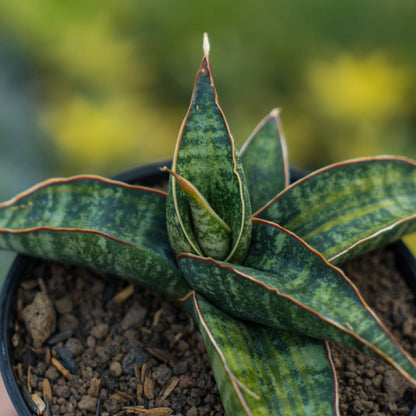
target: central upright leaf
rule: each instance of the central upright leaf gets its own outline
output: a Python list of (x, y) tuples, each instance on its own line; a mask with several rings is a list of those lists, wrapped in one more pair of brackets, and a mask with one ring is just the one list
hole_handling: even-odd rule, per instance
[[(179, 133), (172, 166), (172, 171), (189, 181), (199, 192), (218, 216), (231, 229), (231, 239), (230, 250), (222, 259), (240, 264), (246, 256), (251, 236), (251, 210), (248, 190), (237, 151), (226, 120), (220, 107), (211, 72), (208, 51), (206, 48), (196, 79), (190, 106)], [(176, 253), (188, 252), (204, 256), (212, 255), (205, 252), (198, 235), (198, 228), (194, 223), (199, 219), (191, 217), (193, 214), (188, 196), (181, 187), (176, 176), (171, 175), (170, 180), (167, 205), (167, 224), (170, 242)], [(217, 231), (213, 227), (212, 234)]]

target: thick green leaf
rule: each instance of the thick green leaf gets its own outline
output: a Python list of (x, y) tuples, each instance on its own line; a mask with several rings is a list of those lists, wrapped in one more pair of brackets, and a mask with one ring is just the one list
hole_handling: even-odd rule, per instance
[(119, 275), (132, 280), (141, 285), (173, 297), (181, 297), (189, 290), (184, 280), (175, 266), (174, 254), (170, 248), (165, 227), (165, 207), (166, 193), (142, 187), (129, 185), (93, 176), (80, 176), (66, 179), (55, 179), (40, 184), (9, 201), (0, 205), (0, 247), (36, 256), (90, 267)]
[(382, 357), (416, 385), (416, 363), (398, 344), (373, 312), (365, 303), (355, 287), (347, 278), (341, 270), (330, 264), (317, 252), (313, 250), (293, 234), (274, 224), (256, 219), (253, 225), (253, 234), (251, 247), (244, 267), (191, 255), (182, 255), (179, 259), (179, 266), (191, 287), (217, 306), (233, 316), (272, 327), (295, 331), (312, 337), (339, 342), (364, 351), (374, 353)]
[[(231, 229), (231, 250), (226, 259), (235, 262), (242, 262), (248, 250), (251, 230), (251, 210), (248, 189), (232, 136), (222, 111), (219, 106), (211, 71), (207, 52), (202, 61), (196, 80), (190, 107), (181, 128), (175, 150), (172, 170), (193, 184), (209, 203), (212, 208)], [(167, 209), (167, 223), (169, 235), (172, 246), (177, 253), (186, 252), (204, 254), (193, 231), (191, 213), (187, 196), (177, 183), (176, 179), (171, 176), (168, 194)]]
[(338, 415), (338, 410), (335, 375), (327, 347), (325, 342), (299, 335), (292, 332), (271, 329), (232, 318), (212, 305), (199, 295), (193, 293), (185, 300), (185, 308), (191, 313), (203, 336), (224, 406), (228, 415), (233, 416), (247, 415), (254, 416), (267, 416), (271, 415), (282, 416), (307, 416)]
[(347, 259), (398, 239), (404, 235), (416, 230), (416, 162), (407, 159), (396, 157), (380, 157), (368, 159), (357, 159), (333, 165), (313, 173), (290, 186), (273, 200), (266, 207), (254, 214), (258, 217), (278, 223), (298, 235), (332, 262), (337, 264)]
[(278, 109), (274, 109), (268, 116), (261, 121), (248, 138), (240, 149), (240, 153), (245, 175), (248, 183), (253, 212), (258, 210), (289, 185), (289, 169), (288, 164), (287, 149), (280, 121)]

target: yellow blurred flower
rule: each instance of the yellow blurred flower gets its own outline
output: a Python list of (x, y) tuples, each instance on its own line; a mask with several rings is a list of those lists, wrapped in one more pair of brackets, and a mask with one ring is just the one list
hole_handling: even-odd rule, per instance
[(123, 91), (131, 91), (136, 88), (146, 86), (151, 82), (151, 74), (145, 70), (138, 59), (139, 51), (138, 42), (133, 43), (132, 39), (119, 37), (115, 32), (108, 18), (97, 16), (87, 22), (81, 21), (75, 21), (60, 32), (59, 42), (52, 45), (47, 49), (59, 71), (86, 84), (91, 88), (108, 91), (114, 90)]
[(348, 120), (355, 119), (379, 120), (386, 117), (391, 118), (406, 111), (407, 105), (406, 94), (410, 89), (411, 79), (410, 74), (405, 68), (394, 66), (383, 53), (375, 53), (361, 58), (346, 54), (342, 54), (334, 62), (317, 62), (311, 65), (307, 75), (307, 81), (313, 97), (319, 110), (330, 115), (335, 118)]
[(176, 137), (176, 131), (178, 127), (177, 115), (159, 114), (146, 107), (144, 103), (136, 97), (112, 97), (107, 100), (94, 101), (81, 96), (73, 96), (68, 98), (53, 109), (46, 107), (42, 116), (42, 125), (54, 139), (59, 148), (59, 154), (62, 158), (61, 165), (66, 169), (70, 168), (75, 171), (79, 167), (90, 172), (106, 172), (113, 173), (120, 169), (124, 169), (129, 166), (134, 167), (140, 164), (151, 162), (155, 159), (170, 158)]

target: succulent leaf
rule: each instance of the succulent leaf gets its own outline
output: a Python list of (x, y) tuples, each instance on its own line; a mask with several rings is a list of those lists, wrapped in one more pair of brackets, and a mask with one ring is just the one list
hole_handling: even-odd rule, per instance
[[(231, 229), (231, 247), (227, 257), (228, 261), (240, 263), (245, 258), (249, 245), (251, 230), (251, 209), (248, 188), (236, 148), (223, 112), (219, 106), (211, 71), (207, 48), (196, 78), (190, 107), (181, 128), (175, 150), (172, 167), (172, 171), (184, 177), (196, 187), (213, 209)], [(199, 245), (193, 229), (192, 212), (189, 206), (188, 197), (178, 184), (176, 179), (171, 175), (168, 193), (167, 208), (167, 223), (170, 242), (176, 253), (187, 252), (205, 255)]]
[(253, 211), (257, 211), (267, 203), (275, 196), (286, 188), (289, 184), (289, 171), (287, 149), (280, 120), (278, 109), (274, 109), (271, 113), (260, 122), (242, 146), (240, 150), (240, 154), (249, 189)]
[(132, 280), (138, 284), (176, 298), (184, 295), (189, 289), (175, 265), (175, 259), (167, 238), (165, 226), (165, 209), (166, 193), (138, 186), (132, 186), (94, 176), (79, 176), (66, 179), (50, 180), (40, 184), (7, 202), (0, 204), (0, 247), (40, 257), (82, 265), (123, 276)]
[(190, 206), (192, 215), (193, 230), (199, 245), (206, 256), (212, 257), (218, 259), (225, 259), (230, 250), (230, 237), (231, 231), (228, 226), (212, 208), (200, 192), (187, 180), (166, 167), (162, 169), (173, 175), (183, 190), (188, 196)]
[(275, 222), (292, 231), (324, 255), (327, 259), (336, 264), (375, 248), (399, 239), (404, 235), (416, 230), (416, 163), (408, 159), (397, 157), (380, 157), (353, 160), (332, 165), (317, 171), (296, 182), (274, 198), (266, 207), (257, 212), (254, 216)]
[(338, 415), (338, 411), (335, 374), (328, 350), (324, 342), (287, 331), (276, 330), (235, 319), (231, 317), (212, 305), (201, 296), (192, 292), (184, 302), (185, 308), (190, 312), (202, 333), (225, 409), (228, 415), (266, 416), (270, 415), (283, 416), (305, 416)]
[(371, 309), (367, 306), (355, 287), (348, 279), (341, 270), (331, 265), (317, 252), (313, 250), (293, 234), (275, 224), (256, 219), (254, 222), (252, 242), (245, 266), (240, 266), (198, 257), (194, 255), (180, 255), (179, 266), (191, 287), (218, 307), (235, 317), (268, 326), (298, 332), (308, 336), (339, 342), (364, 351), (379, 355), (393, 366), (411, 382), (416, 385), (416, 363), (398, 344)]

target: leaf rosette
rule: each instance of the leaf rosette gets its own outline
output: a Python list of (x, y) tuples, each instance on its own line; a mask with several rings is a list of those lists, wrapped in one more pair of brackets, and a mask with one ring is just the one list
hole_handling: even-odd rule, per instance
[(328, 341), (339, 342), (383, 359), (416, 386), (416, 364), (364, 300), (358, 290), (336, 264), (398, 239), (416, 229), (416, 162), (405, 158), (384, 156), (346, 161), (319, 170), (290, 185), (288, 156), (278, 110), (274, 110), (262, 120), (238, 151), (218, 99), (211, 70), (208, 39), (205, 34), (203, 58), (196, 77), (190, 106), (180, 129), (172, 164), (167, 192), (131, 185), (94, 176), (80, 176), (46, 181), (0, 205), (0, 246), (36, 256), (81, 265), (116, 274), (177, 300), (193, 317), (203, 336), (227, 415), (338, 415), (338, 389)]

